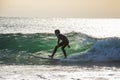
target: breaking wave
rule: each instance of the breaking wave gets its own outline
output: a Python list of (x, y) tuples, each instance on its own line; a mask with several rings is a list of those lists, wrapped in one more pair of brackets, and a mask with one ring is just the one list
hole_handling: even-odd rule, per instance
[[(46, 61), (49, 62), (48, 60), (37, 58), (30, 55), (34, 55), (38, 56), (42, 55), (45, 57), (48, 55), (52, 54), (54, 46), (56, 45), (56, 41), (57, 41), (55, 36), (53, 35), (55, 34), (37, 33), (35, 34), (0, 34), (0, 63), (3, 64), (9, 64), (13, 63), (18, 64), (52, 64), (50, 63), (46, 63)], [(104, 62), (105, 61), (120, 61), (120, 38), (115, 37), (113, 38), (100, 39), (94, 38), (91, 37), (81, 33), (77, 33), (74, 32), (67, 34), (64, 34), (69, 38), (71, 47), (70, 49), (66, 48), (67, 53), (68, 55), (68, 59), (62, 59), (63, 57), (64, 56), (61, 50), (59, 48), (58, 50), (54, 57), (55, 58), (61, 59), (60, 61), (68, 61), (70, 62), (75, 61), (79, 62), (80, 61), (86, 62), (87, 61), (97, 62), (100, 61)]]
[(94, 61), (92, 62), (101, 61), (120, 61), (120, 38), (115, 37), (113, 38), (109, 38), (98, 40), (91, 48), (88, 52), (80, 54), (79, 53), (76, 55), (70, 57), (73, 59), (75, 59), (79, 61)]

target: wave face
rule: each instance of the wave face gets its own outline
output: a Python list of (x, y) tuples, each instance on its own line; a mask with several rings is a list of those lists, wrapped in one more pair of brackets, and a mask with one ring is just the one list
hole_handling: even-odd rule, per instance
[(71, 57), (71, 58), (76, 59), (79, 61), (91, 61), (95, 62), (98, 61), (96, 62), (100, 61), (104, 62), (105, 61), (120, 61), (120, 38), (106, 38), (108, 39), (104, 39), (98, 40), (88, 52), (81, 54), (83, 55), (79, 54), (76, 56), (76, 55)]
[[(0, 59), (1, 63), (5, 64), (10, 63), (14, 63), (19, 64), (23, 63), (24, 64), (43, 64), (45, 63), (44, 60), (37, 58), (33, 57), (32, 55), (40, 56), (41, 55), (45, 57), (52, 54), (54, 48), (57, 42), (57, 39), (54, 34), (37, 33), (35, 34), (22, 34), (18, 33), (20, 34), (0, 34)], [(66, 49), (68, 56), (74, 53), (79, 52), (83, 52), (88, 51), (93, 44), (95, 40), (91, 38), (86, 35), (77, 33), (68, 33), (70, 34), (65, 34), (69, 39), (70, 40), (70, 44), (71, 48), (66, 48)], [(55, 58), (62, 58), (64, 56), (61, 50), (59, 48), (56, 54), (55, 53)]]

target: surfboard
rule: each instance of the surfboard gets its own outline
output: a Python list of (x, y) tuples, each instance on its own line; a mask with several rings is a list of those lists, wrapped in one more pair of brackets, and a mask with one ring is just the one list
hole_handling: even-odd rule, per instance
[(30, 55), (37, 58), (50, 60), (54, 60), (57, 61), (55, 60), (59, 61), (61, 59), (56, 58), (58, 59), (54, 58), (51, 59), (50, 57), (45, 57), (38, 55)]

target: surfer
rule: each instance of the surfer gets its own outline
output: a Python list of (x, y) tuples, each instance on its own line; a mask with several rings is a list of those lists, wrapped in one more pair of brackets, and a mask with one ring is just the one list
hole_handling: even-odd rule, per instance
[[(53, 57), (55, 54), (58, 48), (61, 47), (62, 50), (64, 54), (65, 58), (67, 58), (67, 55), (65, 49), (67, 45), (70, 49), (69, 43), (69, 39), (68, 41), (67, 37), (60, 33), (60, 30), (56, 29), (55, 32), (56, 37), (57, 35), (58, 40), (57, 45), (55, 47), (52, 55), (49, 55), (49, 57), (53, 58)], [(60, 43), (60, 41), (61, 41), (61, 42)]]

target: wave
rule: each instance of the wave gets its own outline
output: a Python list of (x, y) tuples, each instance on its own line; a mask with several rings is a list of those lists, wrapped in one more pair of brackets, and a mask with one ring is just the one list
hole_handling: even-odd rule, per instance
[(109, 38), (98, 40), (88, 52), (84, 53), (80, 54), (82, 53), (78, 53), (77, 55), (73, 55), (69, 58), (73, 59), (76, 59), (78, 61), (88, 61), (97, 62), (101, 62), (102, 60), (102, 62), (106, 61), (104, 62), (109, 61), (120, 61), (120, 38), (115, 37), (113, 38)]
[[(44, 60), (30, 56), (33, 55), (39, 56), (41, 55), (46, 56), (52, 54), (54, 47), (55, 46), (57, 41), (55, 36), (54, 34), (46, 33), (27, 34), (22, 34), (18, 33), (19, 34), (0, 34), (0, 63), (3, 64), (13, 64), (11, 63), (20, 64), (52, 64), (48, 61)], [(71, 48), (70, 49), (66, 48), (67, 53), (68, 55), (68, 59), (62, 59), (59, 61), (67, 61), (72, 62), (77, 61), (77, 62), (81, 61), (85, 62), (87, 61), (98, 62), (103, 61), (101, 62), (108, 61), (120, 61), (120, 38), (115, 37), (111, 38), (94, 38), (89, 36), (85, 34), (72, 32), (72, 33), (65, 34), (69, 39), (70, 40), (70, 44)], [(61, 50), (59, 48), (56, 54), (55, 53), (55, 58), (61, 58), (65, 55), (63, 55)]]
[[(17, 34), (0, 34), (0, 59), (1, 63), (5, 64), (8, 63), (19, 63), (17, 64), (21, 63), (30, 64), (28, 63), (33, 64), (33, 63), (38, 64), (42, 64), (44, 61), (37, 59), (30, 55), (32, 55), (33, 54), (37, 56), (41, 55), (46, 56), (52, 54), (52, 53), (57, 41), (57, 39), (54, 34), (46, 33), (27, 34), (23, 34), (19, 33)], [(74, 53), (79, 52), (84, 52), (89, 50), (92, 45), (93, 45), (96, 40), (91, 37), (90, 37), (86, 35), (85, 34), (72, 32), (72, 33), (65, 34), (69, 39), (70, 40), (70, 44), (71, 48), (70, 49), (66, 48), (66, 49), (68, 56)], [(62, 58), (64, 56), (61, 50), (59, 48), (57, 52), (55, 55), (55, 57)]]

